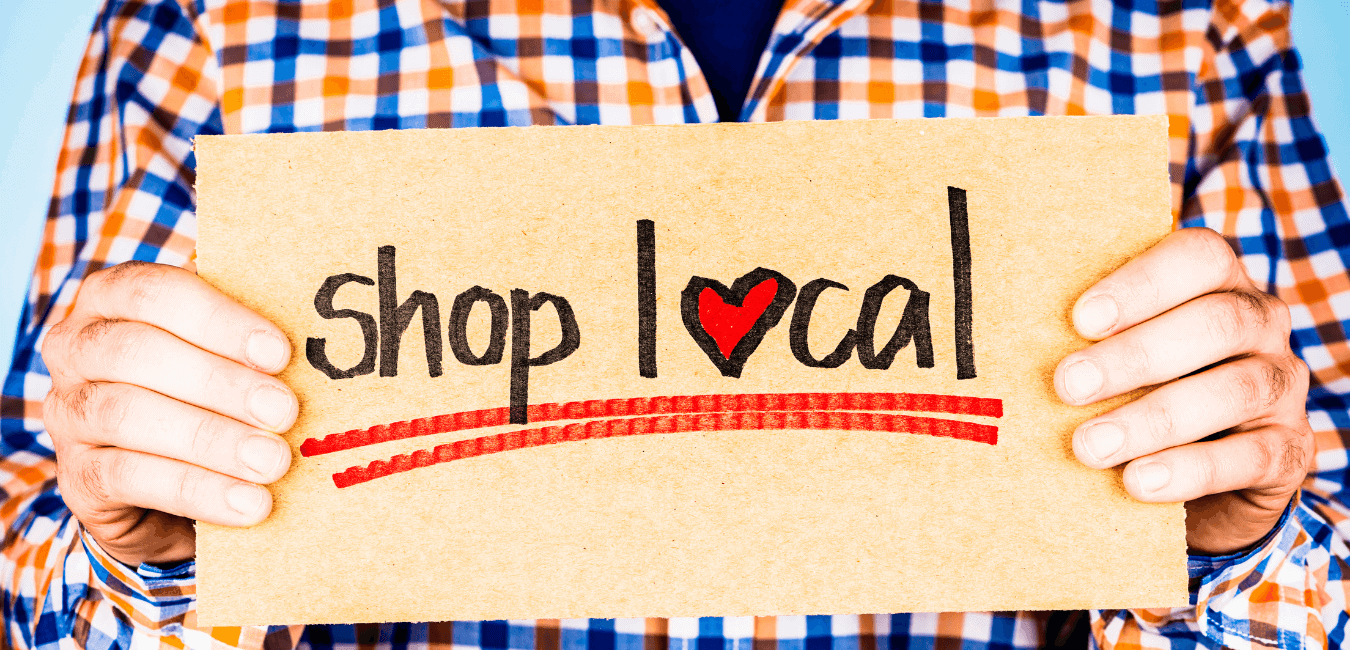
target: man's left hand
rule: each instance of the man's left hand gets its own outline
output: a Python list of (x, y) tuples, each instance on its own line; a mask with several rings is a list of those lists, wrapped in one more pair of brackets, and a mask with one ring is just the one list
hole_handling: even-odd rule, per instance
[(1134, 498), (1147, 502), (1186, 502), (1188, 542), (1192, 553), (1219, 555), (1247, 549), (1269, 533), (1300, 486), (1313, 459), (1314, 445), (1305, 405), (1309, 382), (1308, 367), (1290, 350), (1290, 312), (1282, 300), (1258, 290), (1226, 241), (1211, 229), (1180, 229), (1087, 290), (1074, 306), (1073, 319), (1077, 333), (1098, 343), (1063, 358), (1055, 372), (1055, 387), (1062, 400), (1073, 405), (1089, 404), (1143, 387), (1158, 386), (1143, 397), (1080, 425), (1073, 435), (1073, 452), (1088, 467), (1107, 468), (1124, 464), (1123, 485)]

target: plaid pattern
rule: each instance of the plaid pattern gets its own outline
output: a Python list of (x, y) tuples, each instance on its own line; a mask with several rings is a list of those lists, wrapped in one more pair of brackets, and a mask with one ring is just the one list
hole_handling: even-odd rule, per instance
[[(3, 645), (22, 648), (163, 646), (469, 650), (478, 648), (553, 649), (842, 650), (909, 647), (1026, 648), (1042, 643), (1044, 614), (991, 613), (646, 620), (530, 621), (211, 629), (195, 627), (193, 564), (168, 569), (122, 567), (83, 535), (56, 491), (51, 441), (43, 430), (40, 402), (51, 384), (37, 350), (43, 334), (68, 311), (82, 279), (95, 270), (132, 258), (192, 267), (194, 233), (191, 137), (202, 133), (555, 124), (707, 122), (717, 119), (714, 103), (699, 68), (653, 0), (110, 0), (98, 17), (77, 83), (43, 243), (0, 406), (0, 519), (6, 527), (0, 573), (4, 620)], [(1209, 225), (1229, 237), (1255, 279), (1292, 305), (1294, 348), (1314, 371), (1308, 408), (1319, 446), (1315, 470), (1278, 527), (1254, 551), (1235, 557), (1190, 559), (1195, 606), (1176, 610), (1092, 612), (1095, 642), (1113, 648), (1339, 647), (1346, 637), (1350, 514), (1340, 497), (1350, 476), (1346, 321), (1350, 316), (1350, 217), (1309, 110), (1287, 28), (1289, 6), (1272, 0), (787, 0), (741, 115), (750, 120), (1065, 114), (1162, 113), (1170, 115), (1174, 204), (1181, 226)]]

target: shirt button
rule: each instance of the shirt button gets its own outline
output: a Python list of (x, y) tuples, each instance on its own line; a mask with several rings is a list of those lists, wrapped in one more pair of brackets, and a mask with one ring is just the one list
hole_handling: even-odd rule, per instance
[(639, 7), (632, 12), (631, 17), (631, 25), (635, 31), (648, 37), (657, 36), (662, 33), (658, 20), (649, 9)]

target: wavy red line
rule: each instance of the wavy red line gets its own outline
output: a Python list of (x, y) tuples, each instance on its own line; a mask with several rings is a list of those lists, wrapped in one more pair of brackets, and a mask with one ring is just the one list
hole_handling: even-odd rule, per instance
[[(537, 422), (677, 414), (788, 411), (904, 411), (999, 417), (1003, 416), (1002, 401), (998, 399), (947, 395), (902, 393), (769, 393), (765, 394), (723, 394), (628, 398), (539, 404), (528, 407), (528, 421)], [(439, 415), (331, 434), (321, 439), (308, 438), (300, 446), (302, 456), (308, 457), (414, 437), (477, 429), (510, 424), (508, 408), (503, 407)]]
[(819, 411), (758, 412), (752, 411), (672, 415), (602, 420), (512, 431), (449, 443), (371, 463), (366, 466), (354, 466), (332, 475), (336, 487), (343, 488), (414, 469), (469, 458), (502, 452), (574, 441), (640, 435), (706, 431), (809, 430), (875, 431), (939, 436), (997, 445), (997, 426), (944, 419), (882, 413)]

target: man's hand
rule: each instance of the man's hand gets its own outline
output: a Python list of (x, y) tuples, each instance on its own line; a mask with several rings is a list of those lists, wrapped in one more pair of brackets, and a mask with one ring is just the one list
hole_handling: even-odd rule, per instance
[(289, 429), (297, 414), (297, 399), (283, 383), (270, 375), (286, 367), (291, 345), (276, 326), (180, 268), (144, 263), (126, 263), (92, 274), (84, 283), (70, 316), (51, 329), (41, 348), (54, 385), (44, 403), (44, 419), (56, 449), (58, 482), (64, 500), (95, 540), (117, 559), (128, 564), (176, 562), (193, 557), (195, 545), (192, 519), (233, 526), (250, 526), (263, 520), (271, 511), (271, 494), (259, 485), (275, 481), (288, 470), (292, 450), (276, 433)]
[(1147, 386), (1160, 386), (1147, 395), (1081, 425), (1074, 433), (1073, 450), (1082, 463), (1097, 469), (1125, 464), (1123, 485), (1132, 496), (1146, 502), (1187, 502), (1188, 543), (1192, 552), (1217, 555), (1239, 551), (1254, 544), (1270, 531), (1304, 479), (1315, 450), (1305, 408), (1309, 379), (1308, 367), (1290, 351), (1290, 314), (1284, 302), (1257, 289), (1223, 237), (1208, 229), (1182, 229), (1097, 283), (1079, 298), (1072, 315), (1078, 334), (1099, 342), (1060, 361), (1054, 378), (1059, 397), (1069, 404), (1088, 404)]

